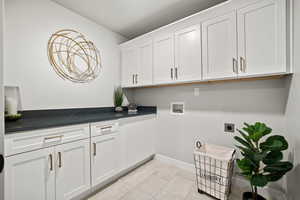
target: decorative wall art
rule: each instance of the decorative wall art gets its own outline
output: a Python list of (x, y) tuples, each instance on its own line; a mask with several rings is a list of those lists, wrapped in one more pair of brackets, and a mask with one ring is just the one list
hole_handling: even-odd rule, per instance
[(55, 71), (62, 79), (66, 80), (66, 79), (76, 83), (86, 83), (91, 81), (95, 79), (99, 74), (102, 67), (101, 64), (101, 60), (99, 51), (94, 44), (94, 43), (86, 39), (84, 35), (74, 30), (68, 29), (58, 31), (52, 35), (48, 42), (48, 56), (50, 63)]

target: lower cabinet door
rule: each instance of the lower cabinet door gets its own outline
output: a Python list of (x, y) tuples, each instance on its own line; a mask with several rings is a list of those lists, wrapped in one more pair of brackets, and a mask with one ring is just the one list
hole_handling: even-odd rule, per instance
[(131, 167), (142, 161), (150, 156), (154, 154), (154, 139), (155, 129), (152, 127), (155, 127), (155, 119), (149, 115), (144, 117), (138, 117), (134, 118), (134, 117), (122, 120), (122, 125), (121, 123), (120, 129), (121, 133), (126, 136), (125, 143), (126, 141), (126, 168)]
[(71, 199), (80, 194), (90, 189), (90, 146), (89, 139), (85, 139), (87, 140), (82, 140), (57, 146), (55, 147), (56, 171), (56, 200), (67, 200)]
[(95, 186), (102, 183), (109, 178), (110, 178), (116, 174), (118, 170), (118, 166), (117, 162), (118, 156), (116, 137), (117, 139), (117, 134), (111, 134), (109, 135), (94, 137), (91, 140), (92, 148), (91, 158), (92, 180), (92, 186)]
[(54, 152), (52, 147), (44, 149), (16, 155), (6, 158), (5, 177), (5, 200), (55, 200), (55, 182), (54, 159)]

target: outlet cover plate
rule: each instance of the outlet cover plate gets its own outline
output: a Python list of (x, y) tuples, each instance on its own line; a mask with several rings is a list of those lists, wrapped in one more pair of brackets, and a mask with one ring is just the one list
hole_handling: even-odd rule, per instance
[(231, 123), (225, 123), (224, 126), (224, 131), (228, 133), (234, 133), (235, 131), (235, 124)]

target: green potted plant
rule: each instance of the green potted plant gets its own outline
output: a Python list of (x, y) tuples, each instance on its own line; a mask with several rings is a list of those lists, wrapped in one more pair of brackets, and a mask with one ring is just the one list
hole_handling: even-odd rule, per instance
[(246, 192), (242, 195), (244, 200), (266, 200), (258, 194), (258, 187), (262, 187), (266, 186), (269, 182), (273, 182), (277, 181), (282, 178), (285, 174), (293, 168), (293, 164), (289, 162), (283, 161), (283, 154), (282, 152), (288, 149), (288, 143), (284, 137), (279, 135), (274, 135), (269, 137), (262, 141), (261, 140), (272, 132), (272, 129), (268, 127), (263, 123), (258, 122), (252, 125), (244, 123), (245, 126), (240, 130), (238, 131), (242, 137), (235, 136), (234, 139), (240, 144), (235, 146), (239, 148), (243, 157), (242, 159), (237, 159), (237, 165), (241, 170), (241, 174), (246, 177), (249, 181), (251, 186), (252, 192)]
[(115, 111), (118, 112), (122, 112), (123, 110), (122, 106), (124, 98), (124, 94), (122, 89), (123, 88), (119, 87), (115, 89), (114, 94), (114, 99)]

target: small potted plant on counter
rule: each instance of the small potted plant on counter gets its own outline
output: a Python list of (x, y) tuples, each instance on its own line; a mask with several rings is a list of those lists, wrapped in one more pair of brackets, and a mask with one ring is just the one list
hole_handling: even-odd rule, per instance
[(258, 187), (262, 187), (266, 186), (269, 182), (273, 182), (277, 181), (282, 178), (285, 174), (293, 168), (293, 164), (289, 162), (283, 161), (283, 151), (288, 149), (288, 143), (284, 137), (279, 135), (274, 135), (267, 138), (263, 141), (261, 141), (265, 136), (271, 134), (272, 129), (268, 127), (263, 123), (257, 122), (256, 124), (250, 125), (246, 123), (242, 130), (238, 130), (241, 136), (242, 137), (235, 136), (234, 139), (241, 145), (237, 145), (237, 148), (239, 148), (243, 157), (242, 159), (237, 159), (237, 165), (241, 170), (241, 174), (246, 177), (249, 181), (251, 186), (252, 192), (245, 192), (243, 195), (243, 200), (264, 200), (266, 199), (258, 194)]
[(124, 98), (124, 94), (122, 89), (123, 88), (119, 87), (115, 89), (114, 94), (114, 99), (115, 111), (117, 112), (121, 112), (123, 111), (123, 107), (122, 106)]

